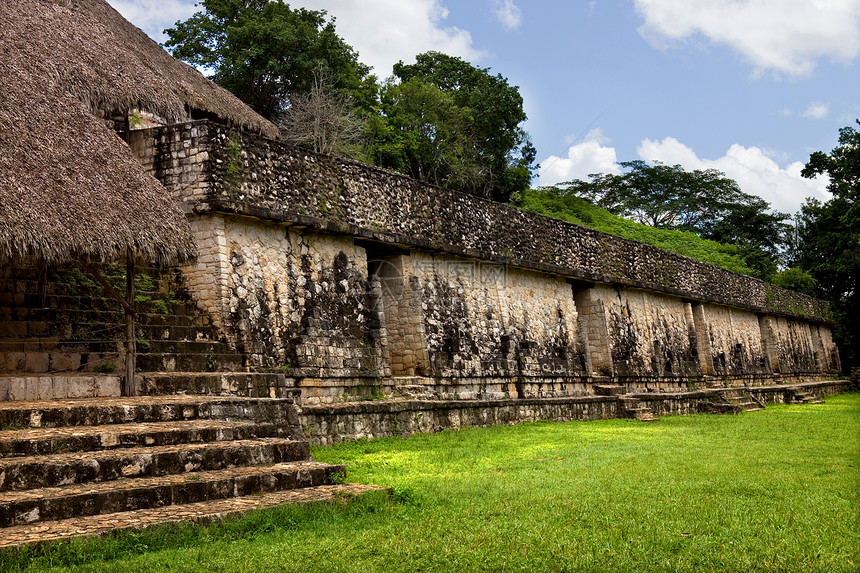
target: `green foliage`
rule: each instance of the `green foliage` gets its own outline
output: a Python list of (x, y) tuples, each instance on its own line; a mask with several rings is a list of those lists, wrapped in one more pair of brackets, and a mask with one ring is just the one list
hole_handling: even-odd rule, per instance
[(860, 256), (860, 146), (860, 132), (849, 126), (839, 130), (839, 146), (827, 154), (820, 151), (814, 152), (802, 172), (803, 177), (814, 177), (822, 173), (829, 176), (828, 189), (834, 196), (824, 204), (811, 198), (804, 204), (798, 218), (797, 264), (811, 274), (817, 281), (816, 293), (830, 303), (836, 323), (833, 329), (834, 339), (838, 345), (844, 370), (860, 364)]
[(106, 362), (99, 365), (95, 370), (95, 372), (100, 373), (110, 374), (115, 372), (117, 368), (116, 364), (113, 362)]
[(454, 187), (471, 184), (479, 175), (480, 168), (471, 152), (471, 140), (467, 132), (468, 124), (471, 120), (471, 110), (455, 106), (453, 96), (432, 84), (413, 79), (404, 82), (387, 85), (382, 94), (382, 108), (389, 126), (396, 135), (397, 147), (402, 155), (398, 163), (410, 175), (419, 180), (443, 186)]
[(323, 69), (330, 76), (336, 89), (347, 91), (360, 90), (363, 79), (369, 71), (368, 67), (358, 62), (357, 53), (337, 35), (333, 19), (327, 19), (325, 10), (293, 9), (280, 0), (202, 0), (198, 5), (204, 9), (164, 32), (169, 36), (165, 45), (175, 57), (213, 71), (211, 79), (232, 92), (266, 118), (277, 119), (288, 104), (290, 95), (310, 92), (314, 70)]
[(264, 117), (287, 122), (281, 126), (289, 141), (328, 153), (335, 152), (409, 174), (420, 180), (505, 202), (512, 194), (528, 187), (535, 165), (536, 151), (522, 125), (526, 118), (519, 89), (501, 76), (457, 58), (433, 51), (418, 55), (415, 64), (396, 63), (393, 77), (381, 87), (366, 65), (359, 63), (357, 53), (336, 34), (333, 19), (328, 19), (324, 10), (293, 9), (280, 0), (204, 0), (197, 5), (204, 9), (164, 32), (169, 36), (165, 45), (175, 57), (212, 71), (212, 79), (238, 96)]
[(814, 295), (817, 282), (813, 276), (808, 272), (802, 269), (796, 267), (792, 267), (776, 274), (771, 277), (771, 282), (775, 285), (783, 288), (812, 296)]
[[(397, 85), (408, 85), (411, 100), (423, 100), (436, 109), (425, 123), (421, 137), (426, 137), (429, 131), (445, 131), (444, 139), (455, 148), (426, 180), (499, 201), (507, 201), (513, 193), (525, 189), (530, 183), (536, 152), (521, 124), (527, 119), (518, 87), (509, 85), (506, 78), (498, 74), (492, 75), (489, 69), (475, 66), (459, 58), (432, 51), (417, 55), (415, 64), (396, 63), (394, 67), (394, 74), (400, 84), (388, 84), (387, 90), (397, 90)], [(413, 119), (404, 123), (396, 121), (397, 109), (384, 108), (384, 112), (393, 122), (393, 128), (408, 140), (415, 129)], [(403, 150), (407, 165), (413, 162), (433, 163), (438, 153), (422, 156), (423, 149), (407, 145)], [(448, 96), (442, 98), (436, 91)]]
[(715, 169), (687, 171), (680, 165), (671, 166), (638, 160), (618, 163), (626, 171), (621, 174), (592, 174), (588, 182), (577, 180), (565, 184), (567, 191), (588, 199), (615, 214), (634, 219), (641, 223), (661, 229), (691, 231), (706, 239), (738, 245), (739, 253), (755, 276), (765, 280), (775, 272), (788, 227), (784, 222), (789, 215), (770, 211), (770, 204), (762, 199), (742, 192), (736, 182)]
[(752, 275), (753, 271), (746, 265), (741, 248), (735, 245), (727, 245), (701, 238), (694, 233), (687, 231), (660, 229), (633, 221), (611, 213), (566, 190), (551, 187), (529, 190), (516, 196), (515, 199), (519, 206), (529, 211), (549, 216), (618, 236), (651, 245), (743, 274)]

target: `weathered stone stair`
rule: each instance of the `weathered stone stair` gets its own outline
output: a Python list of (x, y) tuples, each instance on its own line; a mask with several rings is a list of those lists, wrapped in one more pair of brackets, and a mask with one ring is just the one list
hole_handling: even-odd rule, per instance
[[(233, 350), (170, 277), (146, 270), (137, 277), (142, 284), (136, 296), (137, 398), (120, 397), (124, 359), (124, 316), (118, 304), (76, 270), (50, 270), (47, 276), (32, 268), (0, 269), (0, 547), (184, 520), (208, 520), (284, 503), (321, 500), (379, 488), (331, 483), (345, 468), (313, 462), (292, 400), (296, 390), (280, 372), (247, 372), (241, 355)], [(118, 275), (109, 279), (120, 284)]]
[(631, 418), (635, 418), (636, 420), (649, 422), (659, 420), (655, 418), (651, 409), (642, 405), (639, 399), (625, 396), (620, 396), (621, 406), (624, 413), (624, 417)]
[(791, 388), (786, 391), (786, 402), (792, 404), (822, 404), (825, 402), (819, 399), (809, 391), (801, 388)]
[(292, 501), (326, 500), (336, 493), (361, 493), (373, 487), (332, 484), (332, 477), (343, 473), (345, 468), (312, 462), (292, 399), (185, 396), (144, 397), (0, 403), (0, 547), (188, 519), (209, 519)]
[(716, 394), (719, 399), (714, 401), (701, 402), (698, 407), (701, 412), (708, 413), (720, 413), (737, 414), (746, 411), (756, 411), (764, 409), (764, 404), (758, 400), (743, 388), (730, 388), (726, 389), (717, 390)]
[[(125, 358), (125, 336), (124, 315), (119, 304), (82, 272), (74, 269), (52, 269), (45, 273), (32, 267), (11, 267), (0, 271), (0, 400), (36, 400), (107, 396), (120, 396)], [(219, 394), (232, 387), (234, 394), (286, 397), (289, 393), (282, 378), (249, 377), (243, 381), (241, 375), (246, 370), (242, 354), (232, 349), (168, 273), (161, 274), (151, 269), (143, 269), (136, 275), (139, 284), (135, 304), (138, 314), (135, 331), (137, 350), (136, 364), (143, 393), (173, 393), (178, 392)], [(120, 270), (109, 268), (102, 270), (119, 291), (124, 280)], [(212, 383), (212, 373), (232, 374), (229, 384)], [(164, 373), (183, 375), (158, 379)], [(179, 387), (179, 381), (187, 381), (187, 388)], [(202, 374), (202, 382), (194, 379)]]

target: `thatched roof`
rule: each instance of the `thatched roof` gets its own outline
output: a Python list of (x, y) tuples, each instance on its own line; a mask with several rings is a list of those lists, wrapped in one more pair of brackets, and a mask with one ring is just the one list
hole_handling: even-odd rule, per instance
[(4, 48), (13, 48), (37, 76), (51, 78), (94, 109), (123, 111), (137, 108), (154, 113), (172, 123), (189, 119), (189, 108), (202, 110), (249, 131), (256, 131), (275, 138), (279, 132), (274, 125), (257, 114), (228, 91), (208, 80), (196, 69), (172, 57), (146, 34), (126, 20), (104, 0), (3, 0), (0, 4), (0, 21)]
[(130, 247), (138, 257), (161, 263), (185, 260), (195, 253), (187, 221), (164, 187), (138, 164), (128, 147), (114, 131), (93, 114), (98, 110), (126, 112), (135, 108), (151, 112), (170, 121), (187, 120), (186, 105), (224, 117), (247, 128), (271, 134), (277, 130), (226, 91), (205, 79), (199, 72), (173, 58), (101, 0), (0, 0), (0, 147), (0, 258), (40, 257), (55, 262), (77, 257), (103, 261), (121, 259)]

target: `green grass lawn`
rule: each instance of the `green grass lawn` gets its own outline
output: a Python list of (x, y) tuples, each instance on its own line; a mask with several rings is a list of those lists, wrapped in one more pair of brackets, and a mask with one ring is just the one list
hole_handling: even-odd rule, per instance
[(824, 405), (779, 405), (743, 415), (699, 415), (664, 418), (653, 424), (624, 420), (563, 423), (533, 423), (512, 427), (474, 428), (404, 439), (381, 439), (313, 450), (318, 461), (347, 463), (349, 480), (393, 486), (394, 500), (376, 496), (341, 507), (281, 508), (210, 527), (170, 527), (94, 541), (73, 542), (52, 549), (0, 555), (0, 567), (10, 571), (44, 569), (86, 571), (457, 571), (860, 571), (860, 538), (858, 520), (860, 477), (860, 393), (830, 397)]

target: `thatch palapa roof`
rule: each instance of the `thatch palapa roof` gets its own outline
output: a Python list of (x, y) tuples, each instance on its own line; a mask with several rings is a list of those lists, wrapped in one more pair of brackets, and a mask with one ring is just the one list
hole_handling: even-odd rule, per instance
[(191, 107), (215, 115), (243, 128), (275, 137), (278, 129), (225, 90), (203, 77), (196, 69), (176, 60), (102, 0), (0, 0), (0, 117), (0, 258), (40, 257), (55, 262), (77, 257), (103, 261), (121, 259), (130, 247), (137, 257), (163, 263), (187, 259), (195, 253), (187, 221), (166, 190), (136, 162), (127, 145), (106, 123), (93, 115), (98, 111), (126, 113), (134, 108), (151, 112), (171, 122), (188, 120)]

